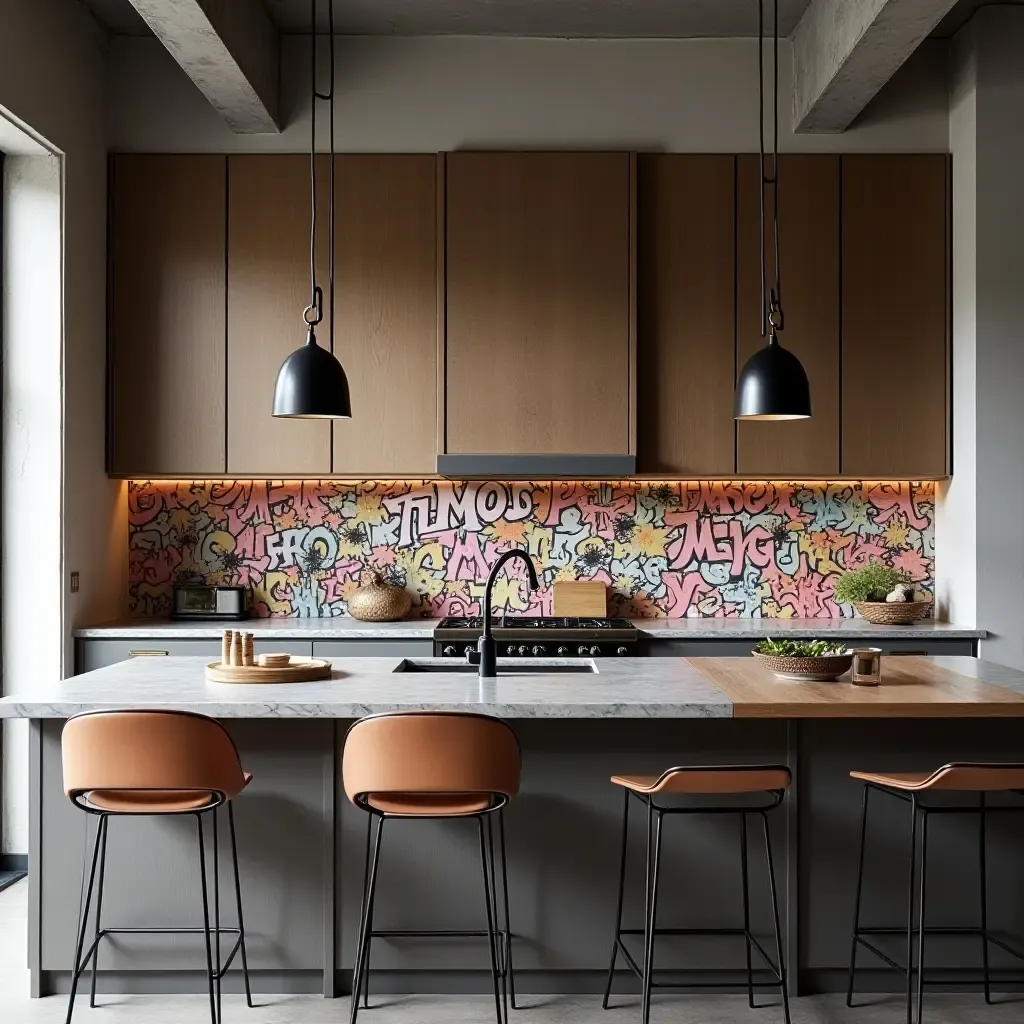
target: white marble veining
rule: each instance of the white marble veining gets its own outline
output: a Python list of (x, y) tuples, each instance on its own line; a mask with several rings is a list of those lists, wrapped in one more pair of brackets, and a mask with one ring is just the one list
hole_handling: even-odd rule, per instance
[(622, 658), (606, 661), (577, 659), (551, 660), (548, 664), (586, 664), (595, 672), (558, 674), (524, 673), (521, 661), (500, 659), (498, 679), (480, 680), (475, 673), (441, 672), (395, 672), (403, 658), (334, 658), (332, 679), (318, 682), (271, 685), (244, 685), (207, 682), (204, 675), (208, 657), (135, 658), (69, 678), (50, 689), (27, 695), (14, 695), (0, 700), (0, 718), (63, 718), (85, 711), (128, 707), (193, 711), (220, 718), (355, 718), (374, 713), (408, 710), (474, 711), (506, 718), (695, 718), (732, 717), (732, 703), (683, 660), (671, 658)]
[[(768, 635), (798, 635), (809, 637), (844, 637), (924, 639), (978, 639), (986, 637), (986, 631), (933, 620), (902, 626), (877, 626), (859, 617), (839, 619), (705, 618), (631, 620), (641, 633), (655, 639), (758, 639)], [(361, 622), (349, 616), (314, 618), (281, 617), (249, 620), (236, 626), (254, 633), (257, 638), (326, 640), (335, 639), (430, 639), (439, 620), (431, 618), (381, 623)], [(136, 639), (155, 638), (204, 639), (220, 637), (223, 630), (236, 624), (212, 622), (184, 622), (135, 618), (75, 629), (74, 637), (85, 639)]]

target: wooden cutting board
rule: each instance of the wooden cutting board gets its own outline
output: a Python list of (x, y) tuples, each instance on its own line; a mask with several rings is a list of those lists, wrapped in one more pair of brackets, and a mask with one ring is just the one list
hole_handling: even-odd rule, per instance
[(206, 667), (206, 677), (208, 681), (223, 683), (254, 684), (272, 684), (306, 682), (331, 678), (332, 667), (329, 661), (318, 659), (294, 657), (288, 665), (275, 667), (227, 665), (219, 662), (209, 663)]
[(606, 584), (599, 582), (577, 581), (556, 581), (554, 585), (553, 612), (554, 616), (583, 617), (603, 617), (607, 615), (607, 603)]

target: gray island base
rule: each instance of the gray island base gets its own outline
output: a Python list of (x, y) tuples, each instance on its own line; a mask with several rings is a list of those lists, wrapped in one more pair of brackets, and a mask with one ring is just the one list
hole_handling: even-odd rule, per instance
[[(402, 658), (343, 659), (330, 683), (259, 687), (206, 684), (201, 658), (142, 658), (71, 678), (50, 694), (0, 700), (0, 716), (32, 719), (32, 804), (29, 959), (35, 995), (67, 990), (85, 848), (95, 823), (73, 809), (61, 790), (60, 737), (63, 719), (79, 710), (107, 707), (173, 707), (210, 714), (225, 722), (255, 780), (235, 803), (250, 963), (257, 990), (345, 993), (350, 981), (363, 872), (366, 816), (349, 805), (340, 787), (340, 753), (350, 721), (372, 711), (439, 707), (496, 713), (510, 720), (523, 746), (523, 789), (507, 812), (511, 913), (518, 992), (600, 991), (610, 952), (615, 905), (622, 795), (608, 777), (623, 772), (659, 772), (675, 764), (786, 763), (796, 778), (774, 836), (792, 991), (837, 991), (846, 986), (861, 790), (848, 776), (850, 769), (921, 770), (952, 760), (1024, 760), (1020, 719), (972, 717), (969, 706), (950, 719), (924, 707), (921, 718), (739, 718), (731, 701), (683, 659), (623, 659), (596, 665), (598, 672), (510, 673), (483, 685), (472, 673), (395, 671)], [(467, 822), (396, 824), (384, 848), (375, 921), (383, 928), (480, 928), (484, 912), (475, 830)], [(111, 822), (103, 919), (108, 926), (195, 925), (201, 916), (193, 820), (139, 818)], [(742, 918), (737, 820), (719, 816), (672, 821), (665, 838), (658, 925), (689, 927), (735, 926)], [(372, 952), (371, 992), (488, 992), (490, 983), (486, 944), (471, 940), (376, 940)], [(102, 992), (204, 991), (203, 945), (193, 937), (128, 936), (102, 946), (98, 989)], [(976, 818), (939, 820), (930, 839), (928, 914), (935, 923), (976, 925), (979, 916)], [(907, 813), (902, 804), (878, 800), (868, 851), (864, 922), (900, 926), (906, 915)], [(1020, 867), (1024, 836), (1018, 816), (1002, 815), (988, 822), (989, 922), (994, 933), (1024, 934)], [(677, 979), (736, 984), (744, 978), (744, 946), (732, 939), (666, 939), (658, 943), (656, 966), (679, 968)], [(980, 975), (978, 940), (949, 938), (929, 942), (930, 974), (957, 987)], [(642, 919), (643, 830), (634, 814), (624, 923), (635, 928)], [(969, 659), (945, 658), (936, 662), (1022, 694), (1024, 675)], [(772, 948), (761, 857), (751, 856), (754, 932)], [(865, 992), (899, 988), (902, 981), (863, 952), (858, 987)], [(1020, 976), (1012, 961), (993, 946), (992, 964), (997, 986)], [(615, 991), (635, 993), (637, 981), (622, 970)], [(227, 857), (221, 857), (222, 893), (231, 891)], [(224, 988), (240, 991), (240, 975), (232, 973)], [(233, 924), (233, 905), (227, 900), (223, 923)]]

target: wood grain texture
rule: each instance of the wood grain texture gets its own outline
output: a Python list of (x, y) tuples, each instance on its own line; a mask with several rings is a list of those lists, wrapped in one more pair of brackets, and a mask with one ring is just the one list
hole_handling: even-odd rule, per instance
[(334, 422), (333, 473), (345, 475), (408, 476), (434, 472), (437, 449), (437, 217), (436, 156), (389, 154), (385, 155), (348, 155), (337, 158), (336, 187), (337, 322), (335, 350), (347, 373), (352, 401), (352, 420)]
[(947, 670), (918, 657), (882, 657), (882, 683), (877, 686), (860, 686), (844, 681), (829, 683), (801, 683), (779, 680), (750, 658), (688, 658), (688, 664), (734, 703), (733, 716), (739, 718), (864, 718), (868, 717), (949, 718), (1024, 717), (1024, 695)]
[[(774, 478), (833, 478), (840, 470), (839, 372), (840, 368), (840, 158), (832, 155), (783, 154), (779, 162), (780, 261), (782, 269), (784, 327), (779, 340), (800, 359), (810, 383), (813, 416), (807, 421), (737, 422), (737, 472), (747, 475)], [(738, 157), (737, 188), (737, 370), (765, 343), (761, 335), (760, 299), (758, 157), (751, 154)], [(774, 203), (769, 191), (766, 204), (766, 256), (770, 283), (775, 275), (770, 226)]]
[(121, 476), (223, 474), (226, 470), (225, 363), (226, 359), (225, 186), (226, 161), (224, 156), (158, 156), (126, 154), (112, 158), (110, 179), (112, 214), (110, 256), (111, 296), (110, 323), (109, 472)]
[(855, 155), (842, 157), (842, 194), (843, 472), (871, 478), (898, 478), (919, 475), (941, 476), (948, 471), (948, 157), (941, 154), (918, 155)]
[(641, 154), (638, 167), (639, 210), (638, 269), (638, 473), (731, 477), (735, 470), (735, 426), (733, 418), (735, 305), (735, 158), (731, 156)]
[[(306, 342), (302, 313), (310, 301), (309, 256), (309, 157), (290, 155), (241, 155), (228, 157), (228, 417), (227, 472), (244, 476), (330, 475), (331, 470), (330, 425), (322, 421), (275, 418), (272, 414), (273, 395), (279, 368), (288, 355)], [(327, 283), (327, 206), (329, 159), (318, 158), (318, 200), (317, 275), (323, 288)], [(325, 295), (325, 320), (316, 333), (320, 344), (327, 346), (329, 321)]]
[(588, 581), (556, 581), (553, 586), (553, 614), (557, 616), (605, 617), (608, 613), (607, 608), (607, 588), (604, 583)]
[(624, 454), (629, 452), (630, 356), (629, 155), (625, 153), (455, 153), (447, 156), (447, 362), (446, 419), (448, 453), (584, 454)]

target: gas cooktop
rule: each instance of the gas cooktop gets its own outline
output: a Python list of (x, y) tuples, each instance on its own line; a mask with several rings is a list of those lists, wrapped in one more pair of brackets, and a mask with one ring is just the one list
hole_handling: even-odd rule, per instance
[[(530, 630), (534, 629), (555, 630), (609, 630), (614, 629), (635, 632), (635, 628), (626, 618), (561, 617), (555, 616), (534, 617), (502, 616), (492, 618), (492, 626), (495, 630), (504, 629)], [(447, 617), (442, 619), (437, 628), (448, 630), (456, 629), (483, 630), (483, 619), (480, 615), (470, 617)]]
[[(533, 617), (507, 615), (492, 617), (492, 628), (501, 657), (572, 657), (623, 656), (637, 654), (639, 631), (628, 619), (620, 618), (544, 616)], [(433, 629), (434, 655), (450, 657), (459, 656), (476, 649), (476, 641), (483, 632), (483, 618), (479, 616), (446, 617)]]

